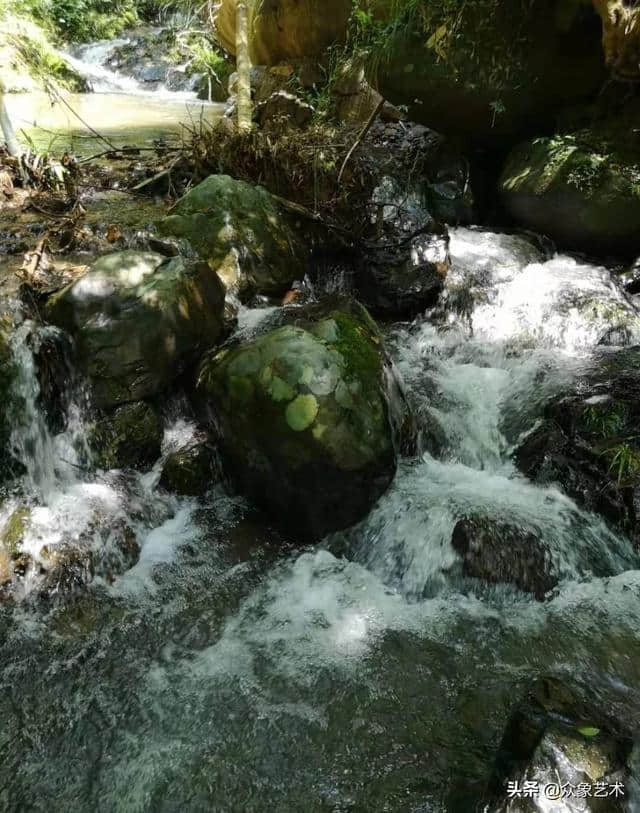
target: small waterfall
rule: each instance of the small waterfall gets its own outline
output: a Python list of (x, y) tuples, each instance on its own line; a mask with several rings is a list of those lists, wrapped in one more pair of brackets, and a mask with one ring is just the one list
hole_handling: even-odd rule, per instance
[(14, 386), (15, 412), (11, 436), (11, 447), (13, 455), (26, 468), (26, 490), (42, 499), (47, 499), (53, 491), (56, 483), (56, 466), (55, 445), (39, 403), (40, 389), (34, 356), (43, 337), (43, 331), (49, 330), (54, 333), (54, 328), (39, 330), (31, 321), (25, 321), (20, 325), (12, 336), (11, 347), (16, 369), (16, 378)]
[(107, 64), (119, 48), (136, 43), (133, 38), (122, 38), (118, 39), (98, 41), (81, 46), (70, 52), (60, 52), (60, 56), (79, 74), (87, 80), (92, 92), (99, 94), (113, 93), (188, 101), (194, 101), (197, 97), (196, 93), (190, 90), (180, 91), (171, 91), (163, 83), (152, 89), (132, 76), (110, 68)]

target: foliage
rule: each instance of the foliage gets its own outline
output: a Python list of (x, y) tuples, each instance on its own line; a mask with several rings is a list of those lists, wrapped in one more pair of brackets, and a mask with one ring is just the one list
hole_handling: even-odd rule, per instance
[(465, 0), (391, 0), (390, 13), (376, 14), (375, 0), (356, 0), (350, 26), (349, 49), (357, 51), (365, 51), (368, 56), (371, 75), (375, 75), (378, 66), (401, 52), (408, 39), (422, 40), (427, 50), (432, 53), (435, 63), (456, 79), (472, 87), (480, 86), (493, 89), (497, 96), (492, 107), (494, 118), (505, 110), (499, 94), (506, 88), (517, 85), (520, 79), (524, 79), (524, 67), (521, 61), (522, 46), (527, 41), (528, 25), (533, 0), (515, 0), (511, 4), (500, 0), (476, 0), (472, 4)]
[(623, 406), (617, 405), (612, 409), (605, 409), (592, 404), (584, 408), (583, 417), (588, 428), (605, 439), (617, 436), (623, 431), (625, 424), (625, 411)]
[(636, 449), (631, 446), (629, 442), (625, 441), (607, 450), (607, 454), (610, 460), (609, 471), (615, 475), (618, 487), (628, 484), (636, 479), (640, 473), (640, 454)]

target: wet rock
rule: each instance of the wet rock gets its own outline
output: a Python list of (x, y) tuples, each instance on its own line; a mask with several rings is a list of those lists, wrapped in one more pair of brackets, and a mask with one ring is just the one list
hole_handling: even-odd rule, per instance
[(514, 457), (518, 468), (531, 479), (541, 484), (556, 483), (582, 507), (599, 514), (637, 540), (639, 532), (638, 523), (640, 504), (640, 444), (637, 433), (640, 410), (638, 406), (640, 394), (640, 347), (619, 350), (601, 351), (591, 366), (576, 383), (572, 391), (556, 397), (545, 406), (542, 423), (518, 446)]
[(46, 319), (70, 332), (75, 338), (80, 369), (90, 380), (94, 402), (99, 408), (108, 409), (123, 403), (138, 401), (169, 386), (176, 376), (205, 349), (215, 344), (223, 332), (224, 291), (219, 279), (204, 263), (189, 263), (180, 257), (166, 258), (151, 252), (124, 251), (104, 256), (95, 262), (87, 274), (52, 297), (45, 309)]
[(397, 246), (372, 246), (366, 252), (356, 275), (356, 282), (360, 298), (374, 313), (389, 317), (413, 317), (436, 303), (442, 290), (449, 267), (448, 239), (445, 235), (421, 234)]
[(463, 518), (455, 524), (452, 536), (452, 545), (463, 559), (463, 571), (465, 575), (492, 583), (514, 584), (521, 590), (531, 593), (540, 601), (556, 584), (557, 580), (552, 573), (550, 552), (536, 534), (506, 523), (485, 518)]
[(395, 440), (401, 423), (391, 372), (383, 356), (380, 333), (364, 308), (351, 300), (335, 300), (304, 308), (288, 308), (278, 317), (287, 323), (239, 347), (226, 348), (205, 358), (200, 369), (198, 389), (206, 402), (219, 433), (222, 458), (234, 482), (281, 525), (292, 529), (297, 538), (317, 539), (331, 531), (344, 528), (362, 518), (392, 481), (396, 466)]
[(268, 132), (281, 132), (285, 129), (303, 129), (311, 123), (314, 113), (314, 108), (309, 104), (293, 94), (281, 90), (272, 94), (262, 103), (255, 108), (254, 119), (262, 129)]
[(168, 455), (163, 467), (160, 479), (160, 486), (168, 491), (184, 496), (199, 496), (205, 493), (212, 485), (215, 479), (214, 452), (213, 447), (206, 440), (201, 440)]
[(71, 383), (74, 377), (71, 360), (72, 356), (72, 347), (68, 336), (60, 331), (54, 332), (50, 329), (38, 337), (36, 346), (34, 350), (34, 358), (40, 391), (38, 402), (45, 415), (48, 427), (52, 433), (56, 434), (63, 431), (66, 425), (67, 413), (72, 393)]
[(620, 150), (609, 134), (595, 128), (574, 134), (535, 139), (517, 146), (509, 156), (500, 181), (502, 198), (509, 213), (528, 228), (548, 234), (562, 245), (586, 251), (639, 253), (640, 243), (640, 153), (632, 154)]
[(160, 455), (163, 433), (162, 422), (149, 404), (142, 402), (122, 405), (111, 415), (104, 417), (97, 421), (90, 436), (90, 444), (94, 453), (96, 464), (103, 469), (126, 468), (144, 469), (150, 466)]
[(187, 239), (202, 258), (214, 269), (229, 291), (237, 292), (244, 301), (256, 293), (280, 295), (290, 288), (293, 280), (303, 278), (308, 260), (308, 250), (302, 235), (296, 232), (289, 218), (265, 189), (222, 175), (211, 175), (177, 202), (168, 216), (158, 224), (162, 234)]

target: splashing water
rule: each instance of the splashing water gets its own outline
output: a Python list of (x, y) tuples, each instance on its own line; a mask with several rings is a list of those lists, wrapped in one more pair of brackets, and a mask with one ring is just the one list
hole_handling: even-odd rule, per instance
[[(38, 394), (28, 342), (15, 338), (14, 351), (22, 370), (20, 389), (32, 417), (16, 429), (13, 447), (28, 468), (22, 485), (34, 506), (36, 531), (51, 544), (70, 528), (85, 529), (98, 502), (105, 525), (123, 518), (134, 527), (142, 551), (137, 565), (108, 585), (99, 580), (72, 606), (39, 613), (0, 606), (0, 674), (5, 691), (0, 694), (0, 805), (8, 809), (136, 811), (395, 810), (467, 813), (476, 808), (493, 768), (498, 746), (513, 710), (540, 677), (564, 681), (629, 731), (640, 726), (640, 569), (629, 542), (580, 509), (558, 489), (536, 487), (517, 474), (510, 457), (515, 443), (534, 426), (545, 401), (574, 382), (601, 336), (605, 320), (566, 303), (566, 289), (575, 286), (575, 296), (618, 305), (634, 319), (633, 310), (602, 269), (562, 257), (547, 259), (533, 243), (515, 236), (457, 229), (452, 238), (453, 268), (447, 296), (453, 304), (456, 284), (471, 291), (464, 320), (454, 315), (440, 328), (424, 322), (390, 329), (388, 346), (420, 421), (430, 451), (400, 463), (395, 481), (367, 518), (338, 540), (293, 553), (247, 503), (217, 487), (202, 500), (176, 500), (157, 491), (161, 460), (146, 472), (88, 472), (61, 464), (62, 447), (79, 448), (68, 432), (52, 438), (38, 412)], [(558, 586), (545, 603), (511, 588), (494, 588), (462, 578), (450, 537), (457, 518), (477, 512), (536, 533), (549, 549)], [(179, 407), (165, 433), (163, 456), (192, 436), (194, 425)], [(241, 311), (239, 333), (247, 338), (271, 311)], [(637, 810), (637, 770), (632, 767), (629, 810)], [(50, 456), (38, 465), (27, 460), (34, 448)], [(334, 555), (339, 541), (346, 541), (347, 558)]]

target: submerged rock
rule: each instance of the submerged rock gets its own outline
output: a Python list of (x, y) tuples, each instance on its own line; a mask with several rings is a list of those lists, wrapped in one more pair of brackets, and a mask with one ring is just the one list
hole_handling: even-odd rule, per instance
[(160, 456), (163, 433), (162, 422), (151, 407), (143, 402), (122, 405), (111, 415), (104, 417), (97, 421), (90, 436), (90, 444), (94, 452), (96, 464), (103, 469), (124, 468), (142, 469), (149, 466)]
[(487, 518), (474, 517), (459, 520), (455, 525), (452, 536), (452, 546), (463, 558), (464, 575), (494, 583), (514, 584), (521, 590), (532, 593), (539, 601), (557, 584), (557, 578), (551, 573), (551, 554), (537, 535), (505, 522), (494, 521)]
[(168, 491), (184, 496), (199, 496), (205, 493), (212, 485), (214, 481), (214, 452), (211, 444), (204, 440), (196, 440), (187, 447), (173, 452), (168, 455), (163, 467), (160, 479), (160, 486)]
[(292, 530), (298, 538), (317, 539), (331, 531), (347, 527), (363, 517), (388, 486), (394, 475), (396, 462), (395, 441), (400, 425), (391, 393), (393, 387), (376, 325), (363, 307), (351, 300), (341, 300), (300, 309), (292, 308), (283, 318), (292, 321), (237, 348), (226, 348), (205, 358), (200, 369), (199, 390), (206, 398), (220, 436), (222, 456), (234, 481), (282, 525)]
[(47, 319), (74, 335), (81, 370), (90, 380), (94, 402), (100, 408), (108, 409), (120, 404), (137, 401), (167, 387), (183, 369), (220, 338), (223, 331), (224, 290), (219, 280), (204, 263), (188, 263), (180, 257), (166, 258), (151, 252), (124, 251), (104, 256), (95, 262), (87, 274), (52, 297), (44, 310)]
[(308, 249), (273, 196), (263, 188), (223, 175), (211, 175), (177, 202), (169, 215), (158, 224), (162, 234), (187, 239), (195, 250), (219, 276), (228, 290), (237, 293), (243, 301), (255, 294), (282, 295), (290, 286), (293, 281), (304, 277), (308, 256)]
[(615, 143), (595, 129), (572, 135), (557, 135), (526, 142), (516, 147), (509, 156), (500, 181), (501, 194), (508, 212), (518, 221), (527, 227), (547, 234), (565, 246), (586, 251), (610, 251), (632, 254), (640, 251), (640, 152), (634, 157), (618, 150)]

